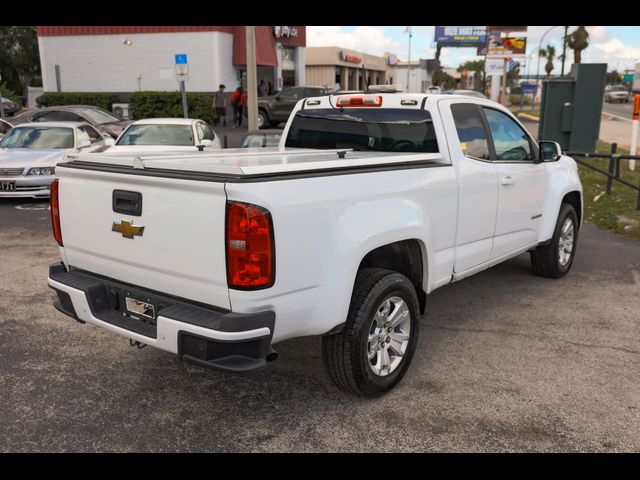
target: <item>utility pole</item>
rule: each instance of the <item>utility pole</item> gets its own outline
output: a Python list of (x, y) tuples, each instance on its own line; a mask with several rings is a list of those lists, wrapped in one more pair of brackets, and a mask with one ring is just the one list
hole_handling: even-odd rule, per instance
[[(5, 117), (3, 104), (2, 100), (2, 96), (0, 94), (0, 118), (4, 119)], [(0, 83), (1, 85), (1, 80), (2, 78), (0, 73), (0, 75)], [(0, 88), (0, 92), (1, 94), (1, 90)]]
[(561, 75), (564, 76), (564, 71), (566, 55), (567, 37), (568, 30), (568, 26), (564, 26), (563, 50), (562, 58)]
[(408, 29), (409, 34), (408, 53), (407, 77), (407, 93), (409, 93), (410, 78), (411, 66), (411, 41), (412, 35), (411, 26), (409, 26)]
[(258, 130), (257, 119), (257, 79), (256, 62), (255, 39), (255, 26), (246, 26), (246, 36), (247, 78), (247, 97), (248, 119), (248, 131)]

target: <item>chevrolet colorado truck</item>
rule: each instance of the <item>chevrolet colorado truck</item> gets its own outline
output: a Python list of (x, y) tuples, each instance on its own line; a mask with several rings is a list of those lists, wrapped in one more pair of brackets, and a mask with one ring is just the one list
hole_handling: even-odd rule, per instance
[(536, 142), (509, 111), (495, 102), (467, 96), (447, 95), (361, 93), (308, 98), (298, 102), (287, 123), (279, 147), (261, 150), (234, 149), (159, 157), (71, 155), (57, 167), (51, 191), (52, 224), (62, 261), (50, 267), (48, 284), (59, 294), (54, 307), (82, 323), (90, 323), (127, 337), (134, 346), (151, 345), (205, 367), (242, 372), (262, 367), (277, 357), (272, 345), (295, 336), (321, 335), (325, 368), (338, 387), (362, 396), (377, 396), (394, 387), (404, 376), (414, 354), (427, 296), (434, 290), (529, 251), (533, 273), (548, 277), (560, 278), (572, 268), (582, 216), (582, 189), (575, 160), (563, 155), (555, 142)]

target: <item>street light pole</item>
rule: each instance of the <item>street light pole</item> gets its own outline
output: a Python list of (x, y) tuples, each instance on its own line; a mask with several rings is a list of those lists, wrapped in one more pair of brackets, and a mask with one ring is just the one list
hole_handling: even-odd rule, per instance
[(562, 65), (561, 70), (561, 75), (564, 76), (564, 70), (566, 55), (567, 37), (568, 29), (568, 25), (563, 28), (565, 29), (564, 33), (563, 44)]

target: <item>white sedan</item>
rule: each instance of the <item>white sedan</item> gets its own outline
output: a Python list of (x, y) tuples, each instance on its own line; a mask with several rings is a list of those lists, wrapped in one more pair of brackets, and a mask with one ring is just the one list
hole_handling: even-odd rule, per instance
[(104, 137), (93, 126), (79, 122), (42, 122), (35, 124), (24, 124), (13, 127), (0, 141), (0, 197), (26, 197), (41, 198), (50, 196), (50, 184), (54, 180), (55, 166), (62, 161), (67, 153), (82, 152), (91, 152), (104, 146)]
[(206, 122), (198, 119), (163, 118), (138, 120), (127, 127), (116, 140), (114, 145), (104, 151), (107, 153), (147, 153), (147, 154), (191, 151), (221, 149), (221, 144), (218, 136)]

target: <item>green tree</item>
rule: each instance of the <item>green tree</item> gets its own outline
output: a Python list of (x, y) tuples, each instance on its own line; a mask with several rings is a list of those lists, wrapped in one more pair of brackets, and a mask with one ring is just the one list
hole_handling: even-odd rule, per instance
[(0, 65), (7, 66), (17, 75), (24, 97), (28, 95), (28, 88), (33, 77), (40, 75), (40, 63), (36, 30), (34, 26), (4, 26), (0, 28)]
[(545, 70), (547, 73), (547, 77), (550, 77), (551, 73), (554, 68), (553, 60), (555, 59), (556, 51), (554, 45), (546, 45), (548, 47), (539, 49), (539, 55), (548, 59), (545, 65)]
[(468, 61), (460, 65), (456, 70), (461, 73), (465, 70), (476, 72), (480, 72), (484, 71), (484, 60), (476, 60), (472, 61)]
[(575, 31), (568, 35), (566, 41), (568, 47), (574, 50), (574, 63), (581, 64), (581, 57), (582, 51), (586, 49), (589, 45), (589, 34), (585, 26), (579, 26)]
[(606, 83), (611, 85), (615, 85), (623, 83), (623, 77), (615, 70), (606, 74)]
[(433, 85), (437, 86), (441, 86), (442, 88), (446, 90), (450, 89), (454, 89), (456, 85), (455, 79), (453, 77), (442, 70), (438, 70), (432, 73), (432, 81)]

